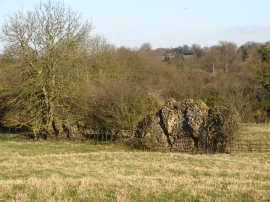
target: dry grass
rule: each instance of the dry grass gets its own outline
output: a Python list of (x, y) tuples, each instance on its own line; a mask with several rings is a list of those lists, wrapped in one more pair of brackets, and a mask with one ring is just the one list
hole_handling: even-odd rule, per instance
[(0, 201), (127, 201), (270, 201), (270, 153), (251, 153), (204, 155), (196, 155), (176, 153), (142, 152), (132, 151), (127, 148), (113, 145), (93, 145), (85, 143), (43, 142), (18, 141), (2, 140), (0, 144)]
[(243, 124), (240, 129), (238, 136), (239, 139), (258, 140), (270, 140), (270, 124)]

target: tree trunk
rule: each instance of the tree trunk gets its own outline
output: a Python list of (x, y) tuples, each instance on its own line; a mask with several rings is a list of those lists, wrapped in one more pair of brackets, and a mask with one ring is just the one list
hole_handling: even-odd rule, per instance
[(55, 113), (53, 99), (52, 94), (53, 96), (53, 91), (49, 93), (45, 86), (43, 86), (43, 90), (45, 105), (46, 105), (45, 112), (46, 113), (45, 116), (44, 124), (46, 125), (46, 130), (47, 132), (49, 137), (57, 135), (56, 132), (56, 127), (54, 127), (55, 123), (54, 121), (55, 119), (54, 111)]

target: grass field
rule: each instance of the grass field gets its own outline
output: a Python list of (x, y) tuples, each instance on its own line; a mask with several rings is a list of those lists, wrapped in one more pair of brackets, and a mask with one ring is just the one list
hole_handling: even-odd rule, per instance
[(270, 124), (243, 124), (242, 126), (241, 124), (240, 130), (238, 134), (238, 139), (258, 140), (266, 140), (270, 141)]
[[(203, 155), (195, 155), (179, 153), (167, 153), (135, 151), (124, 146), (104, 144), (94, 145), (89, 143), (67, 142), (46, 142), (21, 140), (15, 136), (2, 136), (0, 142), (0, 201), (150, 201), (270, 201), (270, 153), (260, 153), (256, 152), (246, 153)], [(245, 133), (256, 133), (253, 125), (247, 125), (251, 130), (244, 127)], [(258, 131), (265, 135), (261, 126), (257, 126)], [(268, 130), (270, 126), (265, 128)]]

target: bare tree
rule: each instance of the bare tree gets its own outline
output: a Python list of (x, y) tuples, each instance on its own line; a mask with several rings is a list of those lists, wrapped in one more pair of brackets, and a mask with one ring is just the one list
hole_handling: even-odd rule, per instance
[(231, 69), (237, 58), (237, 46), (236, 44), (231, 42), (221, 41), (219, 44), (218, 49), (220, 56), (221, 63), (222, 65), (223, 70), (224, 68), (225, 73), (228, 73)]
[(147, 43), (143, 43), (139, 49), (141, 51), (147, 52), (152, 50), (152, 46), (148, 41)]
[(85, 64), (87, 56), (88, 58), (87, 45), (91, 26), (88, 22), (82, 23), (80, 16), (61, 4), (55, 4), (50, 1), (49, 2), (40, 4), (34, 11), (20, 12), (9, 18), (4, 24), (2, 28), (2, 39), (8, 43), (4, 53), (5, 69), (8, 69), (10, 78), (10, 84), (4, 95), (7, 106), (5, 120), (5, 124), (11, 126), (24, 126), (36, 132), (44, 130), (51, 135), (58, 135), (59, 127), (72, 116), (70, 107), (73, 97), (77, 94), (76, 81), (84, 74), (79, 72)]

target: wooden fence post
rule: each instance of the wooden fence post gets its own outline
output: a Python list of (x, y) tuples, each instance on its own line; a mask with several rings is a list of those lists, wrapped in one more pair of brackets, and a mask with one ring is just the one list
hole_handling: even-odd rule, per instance
[(247, 148), (248, 152), (249, 152), (253, 151), (251, 150), (251, 146), (250, 141), (247, 140)]

